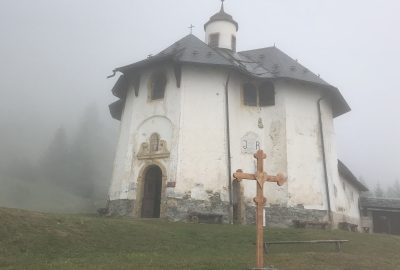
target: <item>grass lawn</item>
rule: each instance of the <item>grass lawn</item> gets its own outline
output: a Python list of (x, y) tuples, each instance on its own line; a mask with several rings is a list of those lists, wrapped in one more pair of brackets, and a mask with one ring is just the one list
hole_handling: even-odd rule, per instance
[[(103, 218), (87, 216), (48, 214), (12, 209), (0, 208), (0, 269), (61, 269), (108, 269), (112, 270), (143, 269), (246, 269), (254, 266), (255, 256), (255, 227), (251, 226), (172, 223), (164, 220), (139, 220), (119, 218)], [(273, 246), (270, 254), (266, 256), (266, 262), (280, 270), (290, 270), (371, 269), (389, 270), (400, 269), (400, 237), (384, 235), (372, 235), (335, 231), (280, 229), (266, 229), (266, 236), (270, 241), (329, 239), (349, 239), (349, 243), (344, 244), (343, 251), (338, 253), (333, 244), (285, 246)]]

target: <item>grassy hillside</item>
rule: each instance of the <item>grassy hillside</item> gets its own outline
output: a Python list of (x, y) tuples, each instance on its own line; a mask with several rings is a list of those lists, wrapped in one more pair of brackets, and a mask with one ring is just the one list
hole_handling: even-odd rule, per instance
[(91, 199), (80, 197), (69, 192), (48, 181), (40, 180), (28, 182), (15, 178), (9, 178), (0, 176), (0, 205), (7, 207), (18, 208), (22, 208), (32, 210), (40, 210), (48, 212), (67, 213), (95, 213), (98, 208), (104, 207), (106, 202), (104, 198), (106, 198), (106, 187), (102, 190), (96, 190), (97, 199)]
[[(213, 225), (174, 223), (160, 220), (140, 220), (103, 218), (84, 216), (47, 214), (11, 209), (0, 208), (0, 269), (108, 269), (112, 270), (133, 269), (243, 269), (254, 266), (254, 248), (255, 228), (251, 226)], [(351, 241), (343, 246), (343, 252), (337, 253), (333, 245), (323, 245), (281, 246), (273, 247), (270, 255), (266, 256), (266, 261), (280, 270), (321, 269), (325, 270), (336, 269), (400, 269), (400, 237), (381, 235), (371, 235), (332, 231), (281, 229), (266, 230), (266, 236), (271, 240), (346, 239)]]

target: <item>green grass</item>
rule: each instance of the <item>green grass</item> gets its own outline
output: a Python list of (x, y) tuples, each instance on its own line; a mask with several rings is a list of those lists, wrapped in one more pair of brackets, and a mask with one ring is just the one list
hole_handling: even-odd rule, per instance
[[(48, 214), (12, 209), (0, 208), (0, 269), (101, 269), (123, 270), (131, 269), (244, 269), (254, 266), (255, 226), (215, 225), (173, 223), (161, 220), (141, 220), (91, 217), (87, 216)], [(332, 231), (281, 229), (266, 230), (266, 238), (274, 240), (349, 239), (349, 243), (345, 244), (341, 253), (336, 252), (334, 245), (325, 245), (273, 246), (270, 254), (266, 256), (266, 262), (280, 270), (316, 269), (320, 270), (341, 269), (400, 269), (400, 237), (383, 235), (372, 235)]]

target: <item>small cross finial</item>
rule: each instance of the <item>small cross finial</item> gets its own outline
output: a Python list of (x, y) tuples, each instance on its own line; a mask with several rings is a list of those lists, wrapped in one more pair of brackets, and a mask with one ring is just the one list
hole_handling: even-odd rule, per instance
[(190, 34), (194, 33), (193, 32), (193, 28), (194, 28), (196, 27), (191, 24), (188, 28), (190, 29)]
[(224, 1), (226, 0), (221, 0), (221, 11), (224, 11)]

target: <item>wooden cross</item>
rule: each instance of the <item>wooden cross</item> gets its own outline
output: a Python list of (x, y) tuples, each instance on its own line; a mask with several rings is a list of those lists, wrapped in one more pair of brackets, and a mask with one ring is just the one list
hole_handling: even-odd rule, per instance
[(279, 174), (276, 176), (271, 176), (264, 172), (263, 165), (264, 159), (266, 159), (266, 155), (262, 150), (258, 150), (254, 156), (257, 160), (257, 172), (254, 174), (243, 173), (243, 170), (237, 170), (233, 175), (234, 179), (238, 181), (245, 180), (257, 180), (257, 194), (254, 200), (256, 207), (256, 226), (257, 230), (256, 245), (256, 256), (257, 268), (264, 268), (264, 240), (263, 219), (264, 207), (266, 203), (266, 199), (263, 194), (263, 187), (265, 182), (276, 182), (280, 187), (286, 182), (286, 178), (283, 174)]

